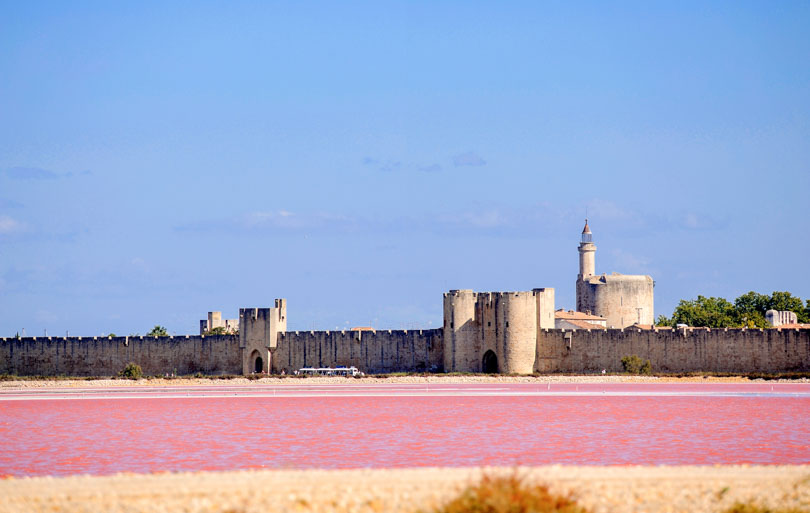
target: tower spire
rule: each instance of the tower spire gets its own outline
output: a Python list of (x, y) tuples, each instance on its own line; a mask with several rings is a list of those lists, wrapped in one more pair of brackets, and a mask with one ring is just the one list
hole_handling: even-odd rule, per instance
[(585, 225), (582, 232), (581, 242), (584, 243), (591, 243), (592, 241), (592, 233), (589, 227), (588, 223), (588, 219), (586, 217), (585, 221)]

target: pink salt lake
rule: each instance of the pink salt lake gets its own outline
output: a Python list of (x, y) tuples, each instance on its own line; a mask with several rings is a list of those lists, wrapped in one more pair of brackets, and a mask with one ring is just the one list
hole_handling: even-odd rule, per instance
[(171, 471), (224, 470), (255, 468), (316, 468), (576, 464), (580, 465), (667, 464), (810, 464), (810, 384), (623, 384), (365, 385), (345, 380), (346, 385), (225, 386), (11, 391), (0, 391), (0, 475), (22, 476)]

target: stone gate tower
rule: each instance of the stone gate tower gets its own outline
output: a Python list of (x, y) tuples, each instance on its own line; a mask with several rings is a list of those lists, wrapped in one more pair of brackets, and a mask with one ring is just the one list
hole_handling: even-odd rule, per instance
[(605, 317), (609, 328), (621, 328), (637, 324), (649, 325), (654, 323), (653, 294), (654, 283), (652, 277), (645, 275), (623, 275), (618, 273), (595, 275), (595, 258), (596, 246), (593, 242), (592, 233), (586, 220), (578, 249), (579, 255), (579, 272), (576, 283), (576, 310)]
[(286, 331), (287, 322), (286, 317), (286, 299), (276, 299), (274, 308), (239, 308), (239, 345), (242, 356), (242, 368), (243, 374), (260, 373), (269, 373), (273, 370), (272, 358), (277, 346), (279, 334)]
[(474, 292), (470, 290), (451, 290), (443, 296), (444, 316), (443, 340), (444, 371), (449, 372), (490, 372), (528, 374), (534, 371), (536, 364), (537, 346), (542, 329), (554, 329), (554, 288), (536, 288), (531, 291), (515, 292)]

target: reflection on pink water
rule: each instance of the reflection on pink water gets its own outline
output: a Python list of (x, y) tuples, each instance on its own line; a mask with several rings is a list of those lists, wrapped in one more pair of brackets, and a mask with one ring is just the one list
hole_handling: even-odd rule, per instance
[(503, 396), (271, 397), (217, 397), (0, 401), (0, 474), (26, 475), (240, 469), (245, 468), (327, 468), (566, 464), (625, 464), (810, 463), (810, 398), (806, 396), (618, 396), (593, 394), (588, 396)]

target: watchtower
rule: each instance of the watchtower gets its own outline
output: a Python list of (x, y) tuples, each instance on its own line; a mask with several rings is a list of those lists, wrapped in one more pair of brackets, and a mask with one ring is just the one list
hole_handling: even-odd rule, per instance
[(586, 278), (595, 274), (595, 252), (597, 248), (592, 239), (592, 233), (589, 227), (587, 218), (581, 236), (581, 241), (578, 248), (579, 254), (579, 279)]
[(576, 311), (605, 317), (608, 328), (622, 328), (635, 324), (650, 325), (654, 323), (653, 296), (654, 280), (648, 275), (626, 275), (615, 273), (597, 275), (595, 271), (595, 256), (596, 246), (593, 242), (593, 235), (586, 219), (578, 248), (579, 256), (579, 272), (576, 282)]
[(253, 373), (270, 373), (273, 369), (272, 355), (277, 346), (278, 334), (286, 331), (286, 299), (276, 299), (274, 308), (240, 308), (239, 315), (239, 344), (242, 354), (242, 372), (246, 375)]

